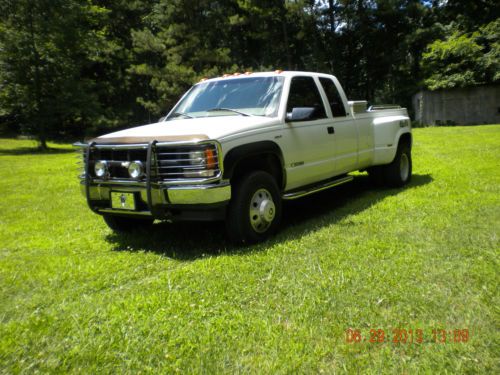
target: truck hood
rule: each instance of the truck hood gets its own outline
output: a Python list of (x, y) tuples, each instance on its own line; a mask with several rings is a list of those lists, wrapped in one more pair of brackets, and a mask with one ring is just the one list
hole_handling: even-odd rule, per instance
[(123, 143), (142, 143), (154, 140), (167, 142), (172, 141), (192, 141), (212, 139), (220, 139), (231, 135), (274, 125), (279, 123), (279, 119), (257, 116), (252, 116), (246, 117), (238, 115), (234, 116), (215, 116), (199, 118), (171, 120), (132, 128), (107, 134), (94, 139), (92, 141), (100, 144)]

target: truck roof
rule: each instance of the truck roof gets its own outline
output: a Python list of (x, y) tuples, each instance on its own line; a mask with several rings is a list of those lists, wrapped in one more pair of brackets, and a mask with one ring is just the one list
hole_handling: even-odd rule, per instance
[(259, 72), (246, 72), (242, 73), (238, 72), (230, 74), (225, 74), (222, 76), (209, 79), (205, 78), (199, 81), (202, 82), (208, 82), (239, 78), (252, 77), (265, 77), (280, 76), (291, 77), (299, 75), (302, 76), (315, 76), (332, 77), (332, 75), (323, 73), (312, 72), (300, 71), (289, 71), (275, 70), (277, 71)]

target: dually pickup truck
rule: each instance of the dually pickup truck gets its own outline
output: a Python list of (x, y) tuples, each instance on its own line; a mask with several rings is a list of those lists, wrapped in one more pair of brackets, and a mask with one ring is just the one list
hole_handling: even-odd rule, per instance
[(228, 238), (235, 242), (258, 242), (275, 232), (279, 224), (282, 210), (282, 201), (296, 199), (352, 180), (351, 172), (364, 169), (373, 177), (393, 187), (402, 186), (410, 180), (412, 171), (411, 150), (412, 143), (411, 124), (406, 109), (395, 106), (367, 106), (366, 101), (349, 101), (335, 76), (317, 73), (277, 71), (273, 72), (235, 74), (201, 81), (193, 86), (163, 119), (156, 123), (107, 134), (85, 143), (76, 144), (82, 151), (84, 169), (80, 177), (82, 190), (91, 210), (102, 216), (109, 227), (117, 231), (127, 231), (151, 225), (155, 219), (171, 221), (180, 220), (225, 220)]

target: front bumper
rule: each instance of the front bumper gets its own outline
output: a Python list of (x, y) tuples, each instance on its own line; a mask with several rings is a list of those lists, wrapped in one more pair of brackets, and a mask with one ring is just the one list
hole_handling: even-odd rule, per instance
[[(229, 183), (223, 181), (215, 184), (193, 185), (171, 185), (155, 183), (151, 183), (150, 190), (150, 195), (148, 199), (148, 189), (145, 183), (135, 182), (89, 181), (88, 192), (88, 202), (94, 212), (101, 214), (114, 214), (122, 216), (137, 216), (150, 217), (158, 219), (183, 220), (214, 220), (223, 218), (225, 207), (231, 198), (231, 187)], [(136, 210), (124, 210), (111, 207), (111, 192), (134, 193), (136, 205)], [(86, 181), (82, 179), (81, 184), (82, 195), (87, 196)]]

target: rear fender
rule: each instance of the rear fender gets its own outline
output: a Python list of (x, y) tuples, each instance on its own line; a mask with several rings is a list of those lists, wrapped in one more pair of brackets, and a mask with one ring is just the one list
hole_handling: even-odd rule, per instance
[(374, 118), (374, 132), (375, 138), (374, 142), (375, 146), (374, 155), (374, 160), (373, 165), (389, 164), (395, 157), (398, 145), (401, 139), (409, 140), (411, 146), (412, 141), (411, 132), (411, 122), (407, 116), (392, 116), (388, 117)]

